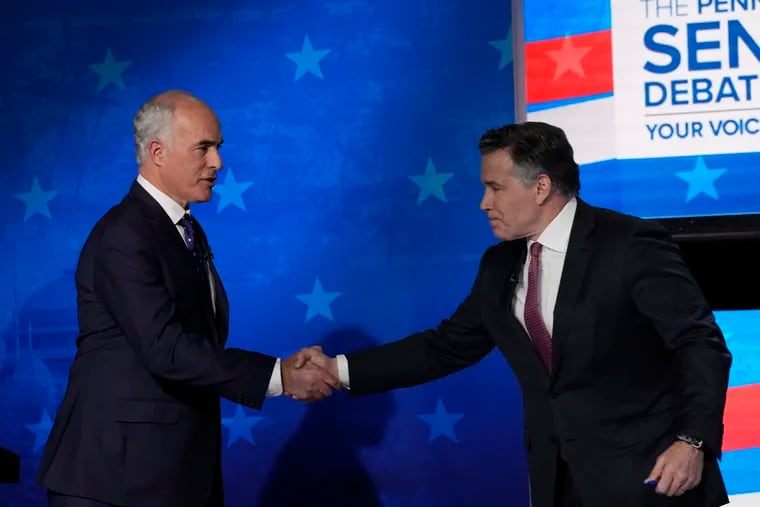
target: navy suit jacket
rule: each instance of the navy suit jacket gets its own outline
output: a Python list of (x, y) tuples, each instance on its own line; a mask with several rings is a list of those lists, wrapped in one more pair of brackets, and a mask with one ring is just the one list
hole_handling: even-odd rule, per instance
[[(276, 358), (254, 352), (225, 347), (228, 333), (228, 304), (224, 288), (215, 269), (211, 266), (216, 296), (216, 313), (212, 306), (208, 282), (199, 275), (175, 225), (158, 203), (136, 181), (127, 196), (100, 219), (85, 242), (76, 271), (77, 302), (80, 332), (64, 398), (58, 410), (39, 467), (38, 480), (45, 488), (69, 495), (85, 497), (120, 506), (156, 507), (222, 505), (220, 396), (258, 410), (263, 403)], [(201, 230), (200, 241), (207, 248), (207, 241)]]
[[(526, 256), (526, 240), (501, 242), (485, 251), (473, 289), (453, 314), (437, 327), (385, 345), (347, 354), (353, 396), (420, 384), (475, 364), (496, 346), (510, 364), (522, 389), (525, 423), (524, 439), (530, 475), (532, 507), (554, 507), (557, 457), (565, 459), (584, 507), (715, 507), (729, 502), (718, 465), (723, 435), (723, 417), (731, 357), (713, 315), (668, 233), (655, 223), (588, 205), (579, 199), (554, 310), (552, 369), (547, 373), (527, 333), (511, 311), (515, 282)], [(681, 497), (661, 497), (643, 483), (659, 454), (671, 445), (680, 430), (705, 439), (705, 467), (701, 484)]]

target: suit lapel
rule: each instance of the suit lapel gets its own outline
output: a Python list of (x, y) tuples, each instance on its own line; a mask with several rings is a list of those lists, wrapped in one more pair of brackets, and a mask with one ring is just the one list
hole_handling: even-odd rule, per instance
[(571, 232), (561, 278), (558, 295), (554, 310), (554, 323), (552, 337), (552, 368), (555, 373), (561, 361), (563, 348), (565, 347), (568, 334), (577, 315), (576, 306), (588, 266), (593, 244), (590, 235), (594, 226), (593, 209), (578, 198), (578, 204)]
[(513, 300), (518, 281), (527, 256), (527, 240), (515, 240), (516, 247), (510, 250), (502, 264), (505, 268), (504, 275), (498, 277), (504, 281), (500, 294), (498, 309), (501, 318), (501, 322), (504, 327), (504, 336), (513, 341), (514, 345), (520, 347), (523, 351), (518, 355), (533, 363), (533, 368), (537, 371), (541, 371), (548, 384), (549, 375), (542, 363), (531, 339), (513, 312)]
[(213, 262), (213, 252), (210, 246), (205, 232), (200, 224), (196, 222), (198, 238), (202, 246), (208, 254), (208, 265), (214, 288), (214, 303), (215, 307), (214, 318), (214, 329), (216, 341), (222, 344), (226, 343), (229, 329), (229, 305), (225, 290), (220, 277)]
[(498, 278), (504, 280), (499, 299), (500, 306), (509, 308), (509, 315), (513, 315), (511, 310), (514, 294), (527, 253), (527, 242), (524, 240), (515, 240), (515, 247), (509, 250), (504, 260), (501, 264), (504, 268), (504, 274)]
[(186, 246), (177, 230), (176, 225), (172, 223), (168, 216), (161, 207), (138, 183), (134, 183), (129, 193), (135, 197), (143, 204), (147, 212), (148, 218), (148, 222), (154, 231), (159, 244), (159, 251), (171, 259), (173, 264), (182, 265), (191, 270), (190, 261), (186, 251)]
[(215, 327), (217, 334), (217, 339), (223, 346), (226, 342), (229, 331), (229, 305), (226, 293), (220, 277), (213, 263), (210, 259), (209, 264), (214, 283), (216, 308), (215, 319)]
[[(152, 198), (139, 183), (134, 182), (128, 194), (141, 202), (146, 210), (148, 222), (153, 229), (159, 245), (159, 251), (168, 258), (171, 265), (182, 266), (181, 270), (189, 277), (196, 278), (192, 259), (188, 253), (184, 242), (175, 225), (157, 201)], [(208, 305), (209, 327), (215, 332), (213, 337), (216, 341), (225, 340), (228, 332), (227, 325), (228, 305), (226, 295), (212, 262), (211, 268), (217, 300), (217, 312), (214, 316), (212, 307)], [(195, 290), (202, 290), (209, 291), (208, 282), (196, 284)], [(205, 234), (202, 239), (205, 243)], [(223, 307), (218, 306), (221, 302)], [(224, 321), (224, 325), (219, 324)]]

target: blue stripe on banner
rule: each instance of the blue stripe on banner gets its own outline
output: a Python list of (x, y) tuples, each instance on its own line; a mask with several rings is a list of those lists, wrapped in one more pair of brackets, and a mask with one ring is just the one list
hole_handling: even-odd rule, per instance
[(725, 452), (720, 463), (720, 468), (723, 473), (729, 495), (733, 495), (754, 492), (760, 492), (760, 448), (753, 448), (744, 450)]
[[(708, 169), (725, 169), (725, 173), (720, 173), (720, 177), (711, 182), (695, 180), (692, 185), (678, 175), (689, 175), (701, 165), (697, 156), (628, 160), (613, 160), (592, 164), (586, 164), (580, 169), (583, 186), (582, 194), (588, 202), (605, 207), (617, 206), (613, 209), (648, 218), (679, 217), (756, 213), (760, 212), (760, 181), (757, 177), (757, 169), (760, 165), (760, 152), (747, 154), (712, 155), (701, 157)], [(691, 190), (698, 190), (697, 195), (688, 195)]]
[(577, 0), (570, 2), (566, 0), (547, 0), (543, 1), (523, 0), (523, 7), (525, 23), (525, 38), (526, 42), (536, 41), (611, 29), (611, 23), (610, 4), (609, 0)]
[(726, 338), (727, 345), (733, 357), (732, 365), (730, 370), (729, 385), (731, 387), (760, 383), (760, 330), (760, 310), (738, 310), (736, 311), (715, 311), (716, 319)]
[(527, 104), (527, 111), (530, 113), (566, 106), (614, 96), (612, 92), (608, 93), (604, 93), (581, 97), (575, 97), (561, 100), (531, 104)]

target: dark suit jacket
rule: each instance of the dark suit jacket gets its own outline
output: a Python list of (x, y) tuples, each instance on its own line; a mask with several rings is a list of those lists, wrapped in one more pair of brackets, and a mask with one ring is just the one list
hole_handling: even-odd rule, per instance
[[(691, 505), (714, 507), (728, 502), (716, 459), (720, 456), (723, 430), (722, 421), (731, 358), (714, 317), (669, 235), (660, 226), (629, 216), (590, 206), (579, 200), (568, 247), (554, 315), (553, 366), (550, 375), (542, 365), (530, 339), (511, 311), (515, 275), (522, 268), (526, 254), (526, 240), (505, 241), (485, 251), (473, 289), (451, 317), (433, 329), (375, 348), (347, 354), (352, 394), (362, 394), (415, 385), (435, 379), (474, 364), (497, 346), (515, 372), (523, 394), (526, 451), (529, 466), (533, 507), (553, 507), (557, 454), (566, 460), (585, 507)], [(658, 455), (673, 443), (679, 430), (704, 438), (706, 450), (705, 469), (701, 485), (678, 499), (658, 496), (644, 482)]]
[[(208, 282), (200, 277), (176, 228), (159, 204), (136, 181), (127, 196), (97, 223), (83, 247), (76, 272), (77, 299), (80, 333), (65, 395), (60, 406), (39, 466), (38, 481), (47, 489), (122, 506), (205, 506), (208, 500), (222, 506), (220, 451), (221, 447), (220, 396), (254, 408), (261, 408), (276, 358), (244, 350), (224, 348), (228, 331), (228, 302), (220, 279), (213, 267), (217, 312), (213, 313)], [(200, 241), (207, 246), (202, 232)]]

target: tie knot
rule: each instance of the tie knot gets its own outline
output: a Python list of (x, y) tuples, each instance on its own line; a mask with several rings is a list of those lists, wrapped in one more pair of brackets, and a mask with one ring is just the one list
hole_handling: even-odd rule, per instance
[(537, 242), (534, 242), (530, 247), (530, 253), (532, 257), (538, 257), (540, 254), (543, 245)]

